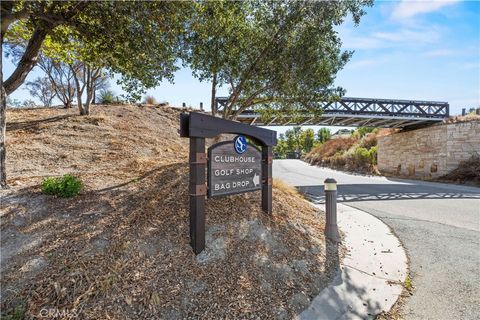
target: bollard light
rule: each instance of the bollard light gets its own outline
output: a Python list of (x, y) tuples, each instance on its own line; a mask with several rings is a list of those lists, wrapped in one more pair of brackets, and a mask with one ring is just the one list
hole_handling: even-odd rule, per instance
[(337, 219), (337, 206), (336, 202), (337, 194), (337, 181), (331, 178), (327, 178), (324, 182), (326, 217), (326, 221), (325, 234), (328, 239), (335, 242), (340, 242), (341, 238), (338, 230)]
[(324, 181), (324, 190), (327, 191), (336, 191), (337, 189), (337, 184), (336, 180), (332, 179), (333, 178), (329, 178)]

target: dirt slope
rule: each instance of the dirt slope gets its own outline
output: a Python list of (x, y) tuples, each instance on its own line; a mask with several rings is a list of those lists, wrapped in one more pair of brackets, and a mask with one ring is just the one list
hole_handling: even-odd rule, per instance
[(76, 109), (46, 109), (10, 110), (7, 114), (7, 153), (7, 172), (10, 185), (38, 183), (39, 178), (51, 175), (60, 175), (66, 173), (80, 174), (89, 187), (96, 187), (98, 182), (103, 187), (133, 177), (150, 165), (157, 165), (183, 161), (187, 160), (188, 144), (178, 136), (178, 119), (180, 111), (169, 107), (159, 108), (122, 105), (123, 106), (95, 106), (90, 117), (80, 117)]
[[(274, 214), (271, 218), (261, 212), (259, 192), (206, 201), (207, 248), (199, 257), (193, 254), (189, 245), (188, 230), (188, 175), (187, 152), (188, 140), (179, 138), (177, 131), (180, 111), (170, 108), (126, 106), (95, 106), (90, 117), (77, 117), (74, 112), (60, 109), (18, 110), (8, 112), (8, 170), (11, 189), (2, 192), (1, 224), (2, 246), (2, 312), (4, 316), (17, 312), (27, 317), (46, 315), (68, 318), (75, 315), (83, 319), (119, 319), (242, 318), (287, 319), (299, 313), (333, 276), (338, 264), (338, 250), (325, 244), (323, 214), (313, 209), (293, 190), (277, 182), (274, 188)], [(67, 173), (75, 173), (86, 183), (86, 189), (76, 198), (62, 199), (40, 194), (39, 187), (42, 177)]]

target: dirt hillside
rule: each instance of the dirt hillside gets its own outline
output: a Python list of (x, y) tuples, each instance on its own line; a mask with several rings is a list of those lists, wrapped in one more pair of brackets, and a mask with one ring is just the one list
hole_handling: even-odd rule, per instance
[[(180, 111), (176, 109), (140, 106), (93, 106), (92, 116), (82, 117), (76, 115), (76, 110), (54, 109), (8, 110), (7, 151), (10, 190), (2, 191), (1, 226), (2, 249), (1, 254), (2, 283), (1, 294), (2, 316), (38, 317), (47, 314), (54, 318), (109, 319), (259, 318), (264, 319), (289, 319), (306, 308), (311, 300), (332, 278), (338, 266), (338, 249), (325, 243), (323, 214), (310, 206), (291, 188), (276, 181), (274, 188), (274, 215), (268, 217), (260, 211), (260, 192), (227, 197), (206, 202), (207, 249), (196, 257), (189, 246), (188, 215), (188, 139), (179, 138), (177, 130)], [(75, 198), (63, 199), (41, 194), (39, 185), (44, 177), (64, 174), (73, 173), (85, 182), (85, 190)]]

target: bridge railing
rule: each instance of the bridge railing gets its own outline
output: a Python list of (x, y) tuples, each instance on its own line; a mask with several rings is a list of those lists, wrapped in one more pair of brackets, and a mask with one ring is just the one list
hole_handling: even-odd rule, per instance
[[(345, 97), (340, 100), (335, 102), (318, 102), (324, 113), (333, 114), (364, 115), (398, 117), (410, 117), (413, 119), (417, 117), (426, 118), (432, 118), (443, 119), (449, 117), (449, 105), (447, 102), (427, 101), (405, 100), (385, 99), (355, 98)], [(228, 104), (228, 97), (218, 97), (216, 100), (216, 106), (217, 110), (221, 110)], [(254, 113), (254, 111), (244, 111), (244, 114)]]

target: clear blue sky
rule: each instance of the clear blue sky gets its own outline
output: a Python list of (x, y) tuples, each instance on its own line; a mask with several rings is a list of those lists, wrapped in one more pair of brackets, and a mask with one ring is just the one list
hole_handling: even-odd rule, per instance
[[(374, 6), (368, 9), (359, 26), (355, 28), (350, 18), (337, 29), (342, 39), (344, 49), (355, 51), (351, 61), (337, 76), (336, 83), (347, 90), (346, 96), (372, 98), (389, 98), (446, 101), (450, 103), (452, 115), (460, 113), (462, 108), (480, 107), (480, 1), (377, 1)], [(183, 102), (197, 107), (203, 101), (205, 106), (209, 107), (210, 87), (209, 83), (201, 83), (192, 77), (190, 70), (182, 69), (176, 73), (175, 84), (164, 83), (148, 92), (160, 101), (166, 101), (179, 106)], [(22, 88), (12, 94), (12, 98), (23, 100), (29, 98), (28, 92)], [(13, 65), (5, 59), (4, 76), (8, 76), (13, 71)], [(122, 92), (112, 79), (111, 87), (118, 95)], [(33, 71), (26, 80), (31, 80), (40, 75), (39, 71)]]

